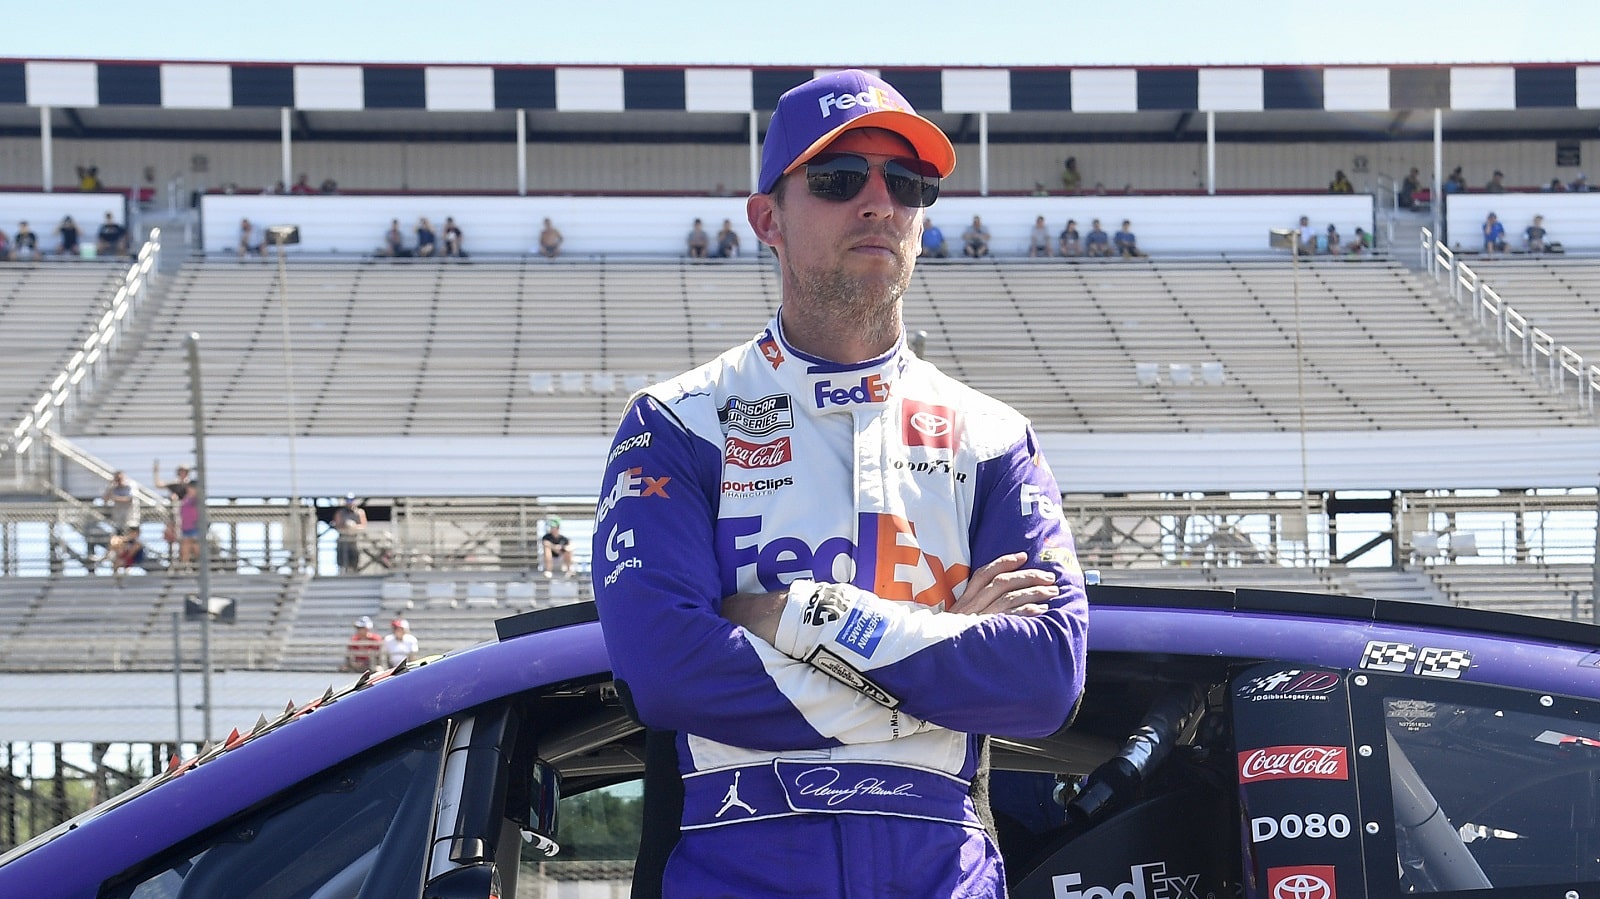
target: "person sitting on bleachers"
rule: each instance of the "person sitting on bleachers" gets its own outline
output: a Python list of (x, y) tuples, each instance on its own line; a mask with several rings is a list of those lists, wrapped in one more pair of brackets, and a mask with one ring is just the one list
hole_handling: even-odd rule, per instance
[(941, 229), (934, 224), (931, 219), (925, 217), (923, 235), (922, 233), (920, 255), (924, 257), (941, 258), (948, 258), (948, 251), (946, 240)]
[(27, 221), (21, 221), (12, 243), (12, 255), (15, 260), (22, 261), (27, 261), (37, 258), (38, 254), (37, 243), (37, 234), (31, 230)]
[(0, 262), (7, 261), (11, 261), (13, 257), (10, 239), (4, 230), (0, 230)]
[(384, 646), (384, 638), (372, 630), (373, 623), (371, 617), (363, 615), (354, 621), (354, 632), (347, 643), (344, 661), (341, 670), (349, 672), (360, 672), (380, 670), (382, 666), (381, 659)]
[(1144, 258), (1147, 254), (1138, 248), (1136, 235), (1131, 231), (1131, 222), (1123, 219), (1120, 230), (1113, 236), (1113, 243), (1118, 253), (1124, 258)]
[(1360, 255), (1372, 249), (1372, 238), (1363, 228), (1358, 226), (1355, 230), (1353, 239), (1344, 246), (1345, 252), (1351, 255)]
[(140, 538), (138, 525), (126, 527), (119, 535), (113, 536), (108, 547), (108, 555), (112, 563), (114, 577), (120, 580), (129, 568), (136, 567), (145, 568), (147, 558), (147, 551)]
[(740, 249), (740, 241), (738, 233), (733, 229), (730, 219), (725, 219), (716, 237), (716, 246), (715, 255), (719, 258), (728, 259), (737, 257)]
[(437, 247), (437, 235), (427, 217), (421, 217), (415, 229), (417, 241), (415, 254), (419, 257), (430, 257), (435, 254)]
[(539, 238), (538, 249), (539, 254), (547, 258), (554, 258), (559, 255), (564, 238), (561, 232), (555, 228), (549, 218), (544, 218)]
[(1044, 216), (1037, 216), (1035, 224), (1030, 234), (1029, 253), (1030, 258), (1035, 257), (1049, 257), (1053, 254), (1051, 250), (1052, 240)]
[(66, 215), (58, 226), (55, 232), (59, 239), (58, 252), (63, 257), (76, 257), (80, 255), (80, 236), (78, 227), (70, 215)]
[(1114, 252), (1109, 237), (1102, 227), (1099, 219), (1092, 219), (1091, 228), (1085, 239), (1084, 247), (1086, 256), (1093, 257), (1107, 257), (1112, 256)]
[(964, 256), (975, 258), (986, 257), (989, 253), (990, 231), (983, 225), (979, 216), (975, 215), (970, 226), (962, 234)]
[(129, 248), (129, 237), (127, 229), (115, 220), (113, 213), (108, 211), (105, 215), (105, 220), (98, 230), (97, 235), (97, 255), (105, 256), (112, 255), (126, 255)]
[(548, 530), (541, 538), (543, 561), (543, 573), (546, 578), (553, 577), (555, 571), (561, 571), (568, 577), (575, 576), (570, 539), (560, 533), (561, 523), (559, 518), (551, 517), (548, 523)]
[(412, 256), (411, 251), (405, 248), (404, 235), (398, 223), (398, 219), (392, 219), (390, 227), (385, 235), (383, 248), (380, 252), (381, 255), (398, 258)]
[(466, 258), (467, 254), (463, 250), (462, 242), (463, 238), (461, 230), (451, 217), (447, 217), (443, 230), (444, 242), (444, 255), (448, 257), (461, 258)]
[(1058, 254), (1064, 257), (1076, 257), (1082, 254), (1082, 246), (1080, 234), (1075, 220), (1069, 219), (1064, 228), (1058, 236)]
[(709, 237), (705, 231), (701, 219), (695, 218), (687, 238), (687, 250), (689, 258), (705, 258), (708, 252), (709, 244)]
[(262, 234), (256, 229), (248, 218), (243, 218), (241, 222), (239, 232), (238, 253), (242, 258), (253, 253), (257, 255), (264, 255), (264, 242)]
[(1524, 231), (1524, 238), (1528, 253), (1541, 253), (1545, 252), (1547, 231), (1543, 226), (1543, 215), (1535, 215), (1531, 223)]
[(1507, 248), (1504, 225), (1499, 222), (1495, 213), (1489, 212), (1482, 227), (1483, 239), (1483, 251), (1486, 256), (1491, 256), (1496, 252), (1504, 253)]

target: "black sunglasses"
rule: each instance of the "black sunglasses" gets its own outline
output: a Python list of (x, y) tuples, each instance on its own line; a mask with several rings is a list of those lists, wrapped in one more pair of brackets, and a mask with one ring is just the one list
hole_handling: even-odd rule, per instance
[[(813, 196), (831, 201), (844, 202), (856, 197), (868, 182), (873, 164), (862, 156), (845, 153), (830, 153), (817, 155), (805, 164), (806, 187)], [(901, 205), (913, 208), (924, 208), (932, 205), (939, 196), (941, 179), (936, 168), (929, 162), (913, 158), (893, 158), (881, 165), (889, 193)]]

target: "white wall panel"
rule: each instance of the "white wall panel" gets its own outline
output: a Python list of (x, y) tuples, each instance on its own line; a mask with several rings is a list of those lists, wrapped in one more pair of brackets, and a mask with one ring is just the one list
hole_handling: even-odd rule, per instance
[(947, 112), (1005, 112), (1010, 110), (1010, 73), (1005, 70), (971, 70), (953, 69), (942, 72), (942, 109)]
[(352, 66), (299, 65), (294, 70), (295, 106), (307, 110), (361, 110), (364, 105), (364, 81), (361, 67)]
[(685, 91), (685, 109), (690, 112), (726, 112), (747, 113), (753, 106), (753, 90), (752, 73), (750, 69), (697, 69), (691, 68), (684, 71)]
[(1204, 68), (1199, 71), (1198, 82), (1198, 105), (1201, 110), (1222, 111), (1258, 111), (1264, 109), (1264, 82), (1262, 70), (1253, 68), (1233, 69)]
[(494, 92), (493, 69), (489, 67), (429, 67), (425, 68), (425, 101), (427, 109), (435, 111), (492, 111), (494, 107)]
[(1576, 70), (1576, 103), (1578, 108), (1583, 109), (1600, 108), (1600, 66), (1579, 66)]
[(1600, 250), (1600, 192), (1548, 194), (1454, 194), (1447, 203), (1445, 223), (1450, 247), (1472, 252), (1481, 251), (1483, 242), (1481, 228), (1489, 212), (1494, 212), (1505, 228), (1511, 247), (1520, 248), (1523, 231), (1535, 215), (1542, 215), (1549, 240), (1559, 241), (1567, 250), (1591, 252)]
[(623, 70), (619, 68), (557, 68), (556, 73), (556, 109), (567, 112), (597, 111), (602, 112), (619, 112), (624, 110)]
[(97, 68), (93, 62), (51, 62), (29, 61), (24, 64), (27, 89), (26, 103), (30, 106), (50, 106), (65, 107), (98, 105), (98, 91)]
[(1324, 107), (1329, 110), (1367, 111), (1372, 110), (1388, 110), (1390, 106), (1390, 71), (1384, 67), (1329, 67), (1324, 70)]
[(1450, 92), (1451, 108), (1456, 110), (1493, 109), (1509, 110), (1515, 108), (1515, 80), (1514, 69), (1509, 66), (1481, 66), (1477, 67), (1459, 67), (1451, 69), (1451, 85)]
[[(300, 224), (303, 243), (290, 252), (369, 253), (377, 249), (391, 218), (397, 218), (408, 235), (419, 217), (428, 216), (436, 226), (452, 215), (465, 233), (468, 252), (526, 253), (535, 245), (540, 219), (549, 216), (563, 233), (565, 255), (624, 254), (683, 255), (685, 237), (694, 218), (701, 218), (713, 230), (726, 217), (741, 233), (742, 245), (753, 250), (757, 243), (746, 222), (744, 197), (514, 197), (364, 196), (308, 197), (213, 195), (204, 199), (202, 241), (207, 252), (226, 252), (236, 246), (239, 219), (247, 217), (260, 224)], [(1268, 228), (1291, 226), (1300, 215), (1310, 215), (1315, 223), (1334, 223), (1344, 235), (1360, 226), (1373, 231), (1372, 199), (1361, 194), (1227, 197), (944, 197), (930, 211), (950, 239), (957, 237), (974, 215), (981, 215), (993, 234), (991, 245), (998, 255), (1024, 254), (1034, 216), (1042, 214), (1056, 231), (1071, 217), (1083, 224), (1098, 216), (1111, 232), (1124, 217), (1132, 220), (1141, 246), (1150, 252), (1258, 252), (1266, 250)]]
[(1078, 112), (1137, 112), (1137, 72), (1133, 69), (1074, 69), (1071, 73), (1072, 109)]
[(163, 106), (167, 108), (225, 109), (233, 106), (231, 67), (224, 65), (167, 63), (160, 66), (161, 96)]

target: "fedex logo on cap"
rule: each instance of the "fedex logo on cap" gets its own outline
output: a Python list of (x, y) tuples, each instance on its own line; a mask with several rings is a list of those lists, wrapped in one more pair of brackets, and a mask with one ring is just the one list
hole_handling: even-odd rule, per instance
[(910, 108), (901, 102), (883, 88), (873, 86), (859, 93), (827, 93), (818, 99), (821, 116), (825, 119), (831, 115), (832, 109), (843, 111), (861, 106), (910, 112)]

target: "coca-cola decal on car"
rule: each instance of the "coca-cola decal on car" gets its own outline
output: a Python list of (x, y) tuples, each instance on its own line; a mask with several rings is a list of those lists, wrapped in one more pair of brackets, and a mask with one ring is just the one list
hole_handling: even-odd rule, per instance
[(725, 444), (726, 460), (728, 464), (747, 469), (771, 468), (791, 461), (792, 456), (790, 437), (783, 437), (771, 442), (756, 443), (729, 436)]
[(1345, 746), (1281, 745), (1241, 751), (1238, 755), (1239, 777), (1241, 784), (1282, 779), (1305, 779), (1348, 780), (1348, 752)]

